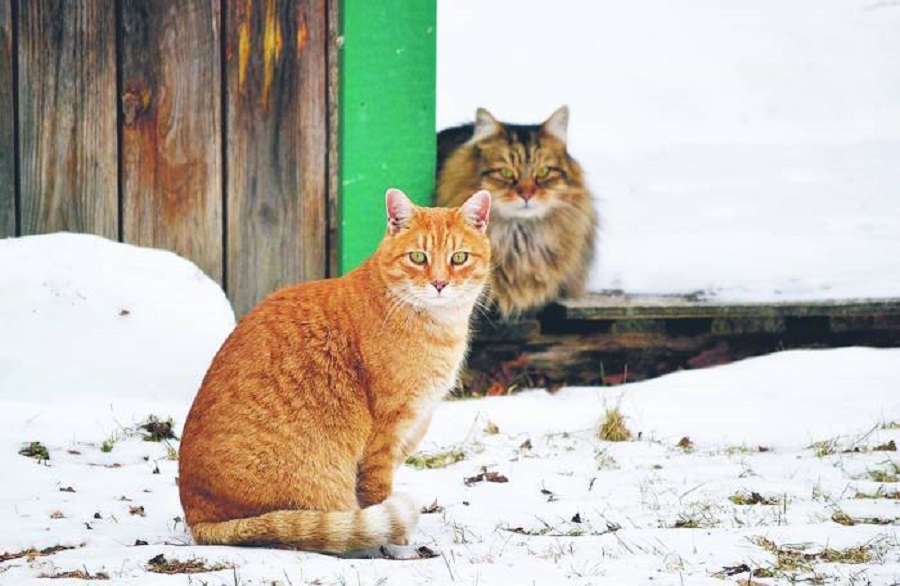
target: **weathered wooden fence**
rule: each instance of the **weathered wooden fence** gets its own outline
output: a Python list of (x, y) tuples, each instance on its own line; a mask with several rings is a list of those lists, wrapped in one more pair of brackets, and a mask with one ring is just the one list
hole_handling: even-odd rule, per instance
[(287, 283), (324, 277), (334, 272), (335, 252), (338, 0), (0, 0), (0, 237), (67, 231), (91, 233), (125, 242), (169, 249), (189, 258), (226, 288), (238, 314), (244, 312), (269, 291)]

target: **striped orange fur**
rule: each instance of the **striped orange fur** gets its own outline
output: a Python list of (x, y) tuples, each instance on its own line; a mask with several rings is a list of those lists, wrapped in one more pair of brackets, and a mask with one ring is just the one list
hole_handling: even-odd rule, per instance
[(241, 320), (212, 361), (186, 421), (179, 456), (179, 488), (186, 521), (196, 541), (202, 544), (269, 545), (325, 552), (347, 552), (389, 543), (406, 544), (417, 523), (418, 511), (409, 497), (393, 491), (393, 471), (412, 452), (427, 429), (434, 405), (454, 386), (467, 349), (470, 317), (490, 274), (490, 245), (485, 234), (490, 207), (490, 194), (482, 190), (456, 209), (416, 207), (398, 190), (387, 191), (388, 231), (374, 254), (357, 269), (340, 278), (297, 285), (274, 292)]

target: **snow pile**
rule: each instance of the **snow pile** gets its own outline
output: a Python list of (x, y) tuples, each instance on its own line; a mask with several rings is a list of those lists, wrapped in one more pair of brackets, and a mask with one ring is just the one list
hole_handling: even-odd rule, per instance
[(80, 439), (79, 435), (112, 428), (145, 416), (156, 404), (181, 405), (179, 416), (185, 412), (216, 350), (234, 326), (234, 313), (221, 289), (193, 264), (169, 252), (124, 245), (94, 236), (64, 233), (0, 240), (0, 416), (8, 422), (0, 427), (0, 437), (21, 433), (31, 426), (41, 426), (48, 441)]
[[(177, 491), (177, 440), (144, 442), (135, 426), (149, 415), (174, 419), (177, 434), (212, 354), (232, 326), (233, 316), (220, 290), (189, 263), (170, 254), (110, 243), (96, 238), (60, 235), (0, 241), (0, 360), (0, 561), (0, 584), (45, 584), (44, 576), (108, 576), (111, 583), (132, 584), (442, 584), (722, 584), (721, 575), (745, 582), (751, 570), (774, 571), (777, 578), (753, 577), (762, 584), (808, 580), (893, 585), (900, 575), (897, 496), (900, 462), (895, 451), (900, 438), (900, 350), (850, 349), (782, 353), (701, 371), (680, 373), (622, 387), (569, 389), (441, 404), (419, 461), (449, 453), (463, 454), (463, 460), (433, 470), (402, 466), (394, 484), (429, 506), (414, 539), (442, 555), (421, 561), (349, 560), (266, 548), (193, 547), (184, 526)], [(638, 440), (618, 443), (599, 441), (595, 430), (607, 408), (619, 405)], [(159, 575), (160, 555), (204, 571), (192, 577)], [(776, 569), (777, 548), (800, 548), (803, 564), (795, 570)], [(47, 462), (18, 454), (23, 444), (38, 441), (48, 448)]]
[(512, 9), (505, 1), (447, 0), (438, 4), (438, 128), (471, 120), (480, 105), (509, 122), (537, 123), (565, 102), (571, 107), (570, 150), (585, 168), (605, 221), (592, 288), (645, 293), (683, 293), (697, 291), (725, 299), (795, 299), (900, 296), (900, 253), (900, 223), (900, 74), (895, 58), (900, 52), (900, 5), (868, 0), (747, 0), (719, 4), (689, 0), (650, 0), (642, 2), (558, 0), (551, 5), (542, 0), (521, 0)]
[[(601, 388), (569, 388), (552, 395), (540, 390), (518, 394), (514, 400), (497, 398), (441, 406), (459, 416), (483, 414), (504, 429), (514, 433), (559, 431), (562, 420), (568, 430), (591, 430), (605, 409), (618, 408), (626, 417), (629, 425), (649, 439), (675, 444), (686, 435), (698, 446), (766, 446), (774, 448), (799, 448), (900, 418), (900, 349), (845, 348), (826, 350), (793, 350), (750, 359), (717, 368), (678, 372), (644, 382)], [(448, 443), (463, 441), (466, 431), (437, 415), (429, 437)]]

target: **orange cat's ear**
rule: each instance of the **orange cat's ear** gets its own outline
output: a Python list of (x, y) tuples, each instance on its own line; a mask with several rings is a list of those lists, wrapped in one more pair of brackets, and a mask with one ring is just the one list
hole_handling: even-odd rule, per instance
[(501, 123), (495, 118), (484, 108), (477, 108), (473, 136), (470, 142), (476, 142), (494, 135), (498, 133), (502, 128)]
[(464, 218), (474, 227), (480, 231), (485, 232), (488, 224), (491, 205), (491, 195), (489, 191), (485, 190), (481, 190), (471, 196), (461, 207)]
[(555, 111), (541, 126), (542, 131), (546, 134), (554, 137), (564, 143), (567, 143), (567, 132), (569, 116), (569, 111), (568, 107), (564, 105)]
[(405, 193), (395, 188), (389, 188), (385, 195), (386, 200), (387, 222), (388, 231), (393, 236), (403, 228), (415, 210), (415, 206)]

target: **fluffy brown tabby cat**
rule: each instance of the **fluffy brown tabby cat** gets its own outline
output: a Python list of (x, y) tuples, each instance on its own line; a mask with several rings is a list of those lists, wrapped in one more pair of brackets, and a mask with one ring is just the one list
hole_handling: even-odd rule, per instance
[(475, 123), (441, 131), (438, 136), (438, 173), (436, 197), (438, 205), (450, 206), (459, 205), (462, 195), (478, 189), (488, 189), (493, 197), (493, 218), (488, 232), (495, 266), (489, 289), (490, 296), (502, 316), (507, 317), (538, 309), (556, 299), (584, 294), (588, 274), (593, 258), (598, 220), (580, 166), (566, 151), (568, 108), (563, 106), (541, 125), (527, 126), (501, 123), (484, 109), (477, 110)]
[(348, 552), (387, 544), (406, 544), (417, 522), (418, 510), (409, 498), (392, 490), (394, 469), (411, 453), (427, 429), (434, 405), (453, 387), (467, 348), (470, 316), (490, 273), (490, 245), (485, 235), (491, 202), (488, 191), (477, 192), (457, 209), (415, 207), (400, 190), (387, 191), (388, 230), (375, 253), (358, 268), (340, 278), (297, 285), (273, 293), (242, 319), (212, 361), (186, 422), (179, 457), (179, 488), (186, 521), (197, 543), (204, 544), (271, 545), (325, 552)]

